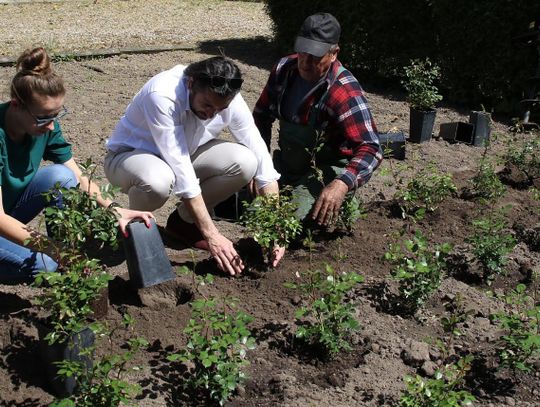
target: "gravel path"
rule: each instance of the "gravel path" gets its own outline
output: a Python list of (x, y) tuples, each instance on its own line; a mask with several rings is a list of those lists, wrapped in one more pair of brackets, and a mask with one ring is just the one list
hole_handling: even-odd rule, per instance
[(58, 3), (8, 4), (0, 4), (0, 39), (0, 57), (15, 57), (25, 48), (41, 45), (55, 53), (70, 53), (99, 49), (185, 44), (194, 44), (204, 40), (217, 40), (271, 35), (271, 22), (265, 12), (263, 3), (255, 2), (212, 0), (100, 0), (94, 5), (94, 0), (79, 1), (71, 0)]

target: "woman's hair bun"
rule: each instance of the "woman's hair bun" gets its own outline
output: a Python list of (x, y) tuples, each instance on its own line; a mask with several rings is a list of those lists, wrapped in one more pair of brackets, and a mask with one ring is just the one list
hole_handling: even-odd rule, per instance
[(23, 74), (40, 75), (46, 75), (51, 73), (51, 69), (50, 58), (45, 49), (41, 47), (38, 47), (33, 49), (29, 49), (23, 52), (19, 57), (17, 61), (17, 71), (19, 71)]

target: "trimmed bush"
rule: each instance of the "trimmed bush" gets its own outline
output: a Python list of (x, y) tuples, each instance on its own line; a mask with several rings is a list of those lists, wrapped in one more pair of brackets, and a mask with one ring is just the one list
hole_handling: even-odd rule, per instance
[(289, 0), (266, 0), (266, 9), (274, 24), (275, 42), (282, 53), (291, 52), (295, 37), (302, 22), (308, 15), (318, 12), (330, 12), (341, 22), (342, 30), (340, 60), (350, 69), (364, 77), (383, 77), (390, 80), (398, 79), (403, 73), (403, 67), (409, 65), (411, 59), (428, 57), (441, 67), (443, 91), (448, 100), (468, 105), (477, 109), (482, 105), (487, 109), (508, 112), (517, 111), (518, 103), (523, 97), (527, 79), (535, 73), (537, 56), (535, 47), (526, 47), (512, 41), (513, 37), (525, 33), (535, 16), (540, 16), (540, 2), (536, 0), (479, 0), (472, 2), (464, 0), (410, 0), (404, 3), (390, 0), (302, 0), (294, 2), (293, 13)]

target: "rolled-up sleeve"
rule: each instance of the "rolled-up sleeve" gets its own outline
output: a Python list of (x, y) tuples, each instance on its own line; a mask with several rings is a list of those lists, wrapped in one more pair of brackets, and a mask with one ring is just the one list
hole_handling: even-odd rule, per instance
[(258, 188), (262, 188), (268, 184), (279, 179), (280, 175), (275, 169), (268, 149), (255, 123), (249, 108), (240, 94), (237, 94), (229, 107), (231, 110), (231, 121), (229, 125), (229, 129), (236, 141), (244, 145), (252, 151), (256, 157), (258, 165), (255, 177), (256, 184)]
[(146, 122), (161, 156), (171, 168), (176, 177), (176, 181), (172, 192), (177, 196), (181, 198), (193, 198), (201, 193), (200, 185), (192, 164), (187, 144), (183, 124), (175, 122), (174, 117), (180, 117), (179, 108), (175, 101), (165, 96), (159, 94), (151, 91), (145, 99), (143, 107)]

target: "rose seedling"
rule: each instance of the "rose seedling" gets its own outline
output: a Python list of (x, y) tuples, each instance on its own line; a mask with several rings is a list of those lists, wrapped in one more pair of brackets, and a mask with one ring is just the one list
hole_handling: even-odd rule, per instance
[(444, 259), (451, 249), (451, 245), (447, 243), (436, 247), (433, 249), (429, 248), (425, 237), (418, 231), (412, 240), (405, 240), (402, 246), (398, 244), (391, 244), (389, 251), (384, 254), (384, 259), (395, 266), (392, 272), (392, 277), (398, 281), (399, 285), (399, 290), (402, 304), (406, 311), (413, 313), (417, 311), (440, 285), (443, 277), (446, 264)]
[(183, 383), (184, 388), (200, 392), (209, 399), (222, 405), (227, 400), (246, 377), (242, 368), (249, 363), (246, 358), (246, 351), (255, 348), (255, 340), (251, 335), (248, 324), (253, 321), (252, 317), (241, 311), (236, 311), (235, 300), (231, 299), (226, 299), (221, 302), (217, 299), (205, 298), (192, 301), (192, 315), (184, 332), (188, 337), (186, 349), (179, 353), (167, 356), (169, 361), (179, 361), (192, 363), (189, 379)]
[(350, 337), (352, 333), (360, 328), (360, 324), (354, 317), (355, 308), (353, 304), (346, 302), (346, 296), (355, 286), (363, 281), (363, 277), (354, 272), (346, 273), (336, 273), (330, 265), (326, 265), (325, 270), (312, 270), (296, 275), (304, 281), (299, 283), (289, 282), (284, 285), (288, 288), (299, 290), (304, 296), (307, 304), (296, 311), (295, 316), (300, 322), (295, 336), (311, 346), (321, 347), (326, 357), (331, 358), (335, 356), (342, 350), (351, 350)]

